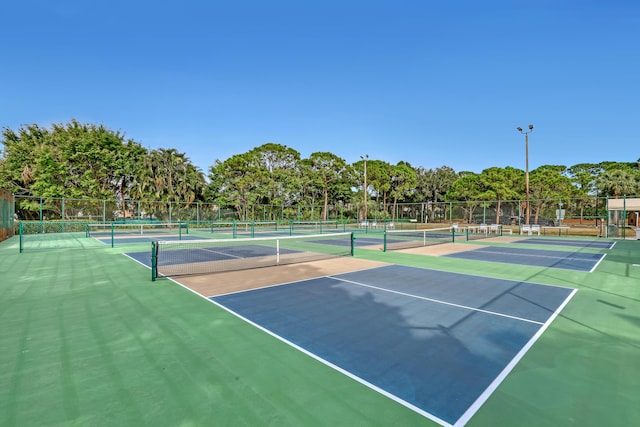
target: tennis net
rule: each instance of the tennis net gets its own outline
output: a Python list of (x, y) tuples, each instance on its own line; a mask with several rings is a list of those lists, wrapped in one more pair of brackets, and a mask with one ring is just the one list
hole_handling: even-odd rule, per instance
[(383, 249), (384, 251), (404, 249), (452, 242), (455, 240), (455, 231), (453, 227), (446, 227), (444, 228), (414, 230), (385, 230), (384, 235), (384, 242)]
[(152, 280), (162, 277), (215, 273), (226, 271), (241, 270), (314, 261), (339, 257), (353, 256), (353, 233), (331, 233), (318, 235), (270, 237), (239, 239), (194, 240), (188, 241), (152, 241), (151, 263), (152, 267)]
[(86, 237), (106, 238), (113, 235), (124, 236), (136, 236), (143, 235), (154, 236), (188, 234), (188, 226), (186, 222), (153, 222), (149, 223), (91, 223), (86, 225)]

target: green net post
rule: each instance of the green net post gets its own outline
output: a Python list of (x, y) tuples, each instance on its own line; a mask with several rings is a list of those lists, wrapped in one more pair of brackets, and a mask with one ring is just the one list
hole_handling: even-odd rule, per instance
[(294, 222), (295, 221), (291, 220), (289, 222), (289, 235), (292, 236), (294, 231)]
[(115, 231), (115, 226), (113, 222), (111, 224), (111, 245), (112, 249), (114, 247)]
[(86, 238), (90, 237), (89, 225), (88, 222), (85, 226), (85, 236)]
[(351, 256), (354, 256), (355, 252), (355, 235), (352, 231), (351, 233)]
[(452, 238), (452, 243), (455, 243), (455, 228), (453, 227), (451, 228)]
[(387, 250), (387, 230), (384, 230), (383, 243), (383, 252), (386, 252)]
[(151, 253), (151, 267), (152, 281), (156, 281), (157, 275), (157, 258), (158, 246), (155, 241), (152, 242)]
[(22, 221), (20, 221), (19, 226), (19, 252), (22, 253), (23, 251), (23, 225)]
[(251, 232), (250, 231), (251, 238), (253, 238), (255, 237), (255, 222), (253, 219), (251, 222), (251, 228), (250, 226)]
[(179, 240), (182, 240), (182, 223), (179, 222), (178, 224), (179, 236)]
[(237, 225), (236, 220), (233, 220), (232, 225), (232, 237), (235, 238), (237, 237)]
[(465, 232), (465, 236), (467, 241), (469, 240), (469, 228), (467, 225)]

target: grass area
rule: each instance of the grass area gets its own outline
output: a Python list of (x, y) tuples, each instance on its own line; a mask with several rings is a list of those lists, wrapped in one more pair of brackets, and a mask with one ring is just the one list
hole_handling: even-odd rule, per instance
[[(0, 245), (0, 426), (51, 425), (227, 425), (384, 426), (395, 425), (430, 426), (434, 423), (287, 345), (166, 279), (151, 283), (149, 270), (124, 257), (121, 252), (145, 248), (149, 245), (111, 247), (85, 244), (85, 248), (36, 249), (19, 254), (17, 236)], [(619, 241), (594, 273), (528, 267), (357, 249), (357, 257), (442, 270), (579, 288), (579, 292), (467, 425), (472, 426), (629, 426), (640, 420), (637, 392), (640, 381), (640, 271), (640, 241)]]

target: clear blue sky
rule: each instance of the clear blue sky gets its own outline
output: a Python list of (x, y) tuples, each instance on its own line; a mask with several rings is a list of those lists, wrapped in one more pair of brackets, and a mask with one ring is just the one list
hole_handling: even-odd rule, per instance
[(525, 168), (525, 139), (515, 128), (535, 124), (529, 140), (530, 170), (544, 164), (572, 165), (585, 162), (636, 161), (640, 156), (640, 3), (636, 0), (516, 0), (296, 1), (196, 0), (164, 1), (108, 0), (45, 1), (19, 0), (0, 3), (0, 126), (16, 130), (24, 124), (68, 123), (72, 118), (118, 130), (149, 148), (177, 148), (205, 172), (215, 159), (223, 160), (268, 142), (287, 145), (307, 157), (314, 151), (330, 151), (352, 163), (362, 155), (394, 163), (403, 160), (429, 169), (447, 165), (458, 171), (479, 171), (492, 166)]

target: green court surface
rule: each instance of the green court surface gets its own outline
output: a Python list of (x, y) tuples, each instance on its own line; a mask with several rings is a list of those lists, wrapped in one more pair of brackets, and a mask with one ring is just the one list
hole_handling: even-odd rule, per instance
[[(38, 249), (19, 253), (16, 236), (0, 244), (0, 426), (70, 425), (239, 426), (429, 426), (437, 424), (290, 346), (167, 279), (152, 282), (149, 269), (121, 255), (132, 250), (132, 246), (111, 247), (84, 243), (83, 248)], [(638, 394), (640, 387), (640, 265), (640, 241), (618, 241), (593, 273), (361, 249), (356, 249), (356, 257), (400, 264), (576, 288), (576, 295), (466, 425), (470, 426), (628, 426), (640, 422)], [(139, 244), (136, 250), (146, 250), (150, 245)]]

